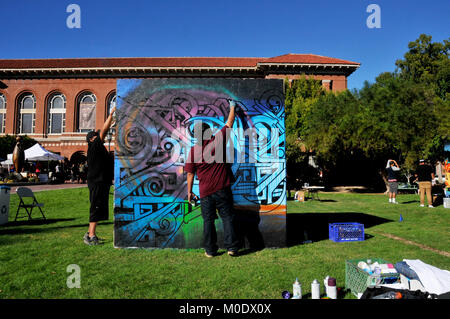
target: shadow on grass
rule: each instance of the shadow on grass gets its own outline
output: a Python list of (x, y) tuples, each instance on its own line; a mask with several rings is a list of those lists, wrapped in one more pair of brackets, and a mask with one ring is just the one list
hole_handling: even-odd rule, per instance
[[(359, 223), (363, 224), (365, 229), (371, 227), (392, 221), (392, 220), (358, 212), (336, 212), (332, 213), (311, 213), (291, 214), (287, 214), (286, 232), (287, 234), (287, 247), (302, 244), (304, 241), (309, 240), (315, 242), (329, 239), (329, 223)], [(366, 234), (365, 239), (369, 239), (373, 237)]]
[(57, 219), (51, 219), (35, 218), (37, 219), (25, 220), (19, 220), (11, 222), (8, 222), (8, 223), (1, 226), (0, 227), (6, 227), (25, 226), (37, 226), (51, 224), (58, 222), (70, 221), (75, 220), (75, 218)]
[(264, 247), (261, 247), (257, 248), (245, 248), (241, 250), (239, 250), (238, 255), (238, 256), (242, 256), (255, 253), (264, 249)]
[[(59, 222), (66, 222), (76, 220), (75, 218), (68, 218), (64, 219), (40, 219), (21, 221), (10, 222), (4, 225), (0, 225), (0, 235), (19, 235), (40, 233), (57, 230), (73, 228), (87, 228), (88, 223), (81, 223), (69, 225), (64, 225), (53, 227), (46, 227), (47, 225), (52, 224)], [(113, 222), (101, 222), (98, 226), (113, 224)], [(24, 227), (26, 226), (33, 226), (31, 227)], [(45, 226), (43, 227), (37, 227), (39, 226)]]
[(418, 200), (409, 200), (411, 201), (399, 202), (401, 204), (406, 204), (417, 203), (421, 202)]
[[(337, 200), (329, 199), (317, 199), (311, 200), (313, 199), (309, 198), (305, 201), (309, 202), (313, 201), (322, 202), (338, 202)], [(293, 199), (289, 199), (286, 201), (291, 202), (298, 202)]]

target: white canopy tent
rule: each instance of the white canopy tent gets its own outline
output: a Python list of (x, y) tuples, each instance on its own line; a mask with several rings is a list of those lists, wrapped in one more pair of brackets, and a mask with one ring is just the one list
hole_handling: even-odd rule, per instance
[(7, 159), (1, 162), (1, 164), (6, 165), (11, 165), (13, 164), (12, 159), (12, 154), (7, 154)]
[(63, 160), (65, 158), (57, 154), (51, 152), (42, 147), (39, 143), (37, 143), (23, 152), (25, 152), (25, 159), (29, 161), (49, 161), (56, 160), (54, 161)]
[[(36, 143), (36, 144), (29, 148), (24, 151), (25, 155), (25, 160), (30, 161), (53, 161), (64, 160), (64, 157), (61, 156), (57, 154), (51, 152), (42, 147), (39, 143)], [(0, 163), (6, 165), (11, 165), (13, 164), (12, 160), (12, 156), (13, 154), (12, 153), (7, 155), (7, 160), (6, 160)]]

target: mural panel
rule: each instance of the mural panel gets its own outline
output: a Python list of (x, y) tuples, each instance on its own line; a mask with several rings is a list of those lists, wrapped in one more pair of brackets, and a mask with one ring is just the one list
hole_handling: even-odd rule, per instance
[[(286, 245), (286, 183), (285, 140), (283, 80), (267, 79), (191, 79), (120, 79), (117, 84), (117, 128), (115, 161), (114, 242), (116, 247), (201, 248), (202, 242), (203, 222), (199, 205), (191, 205), (187, 200), (187, 185), (184, 165), (190, 149), (195, 143), (193, 129), (195, 120), (206, 122), (214, 132), (225, 126), (229, 111), (229, 99), (235, 100), (239, 106), (227, 149), (227, 153), (236, 180), (232, 187), (240, 237), (245, 238), (246, 246), (282, 247)], [(222, 242), (222, 222), (217, 218), (218, 244)], [(192, 192), (199, 195), (197, 179)]]

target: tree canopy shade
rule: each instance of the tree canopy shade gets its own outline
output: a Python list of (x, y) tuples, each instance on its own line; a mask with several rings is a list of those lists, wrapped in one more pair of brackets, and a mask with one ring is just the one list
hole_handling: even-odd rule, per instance
[(285, 84), (286, 132), (286, 152), (288, 188), (294, 187), (298, 187), (299, 180), (305, 180), (306, 176), (310, 182), (312, 176), (318, 176), (314, 169), (308, 165), (308, 157), (309, 153), (304, 140), (306, 133), (308, 124), (306, 120), (308, 115), (320, 96), (324, 95), (325, 91), (322, 86), (320, 81), (312, 79), (308, 79), (303, 75), (299, 80), (295, 80), (290, 83), (286, 79)]
[[(0, 136), (0, 158), (6, 159), (7, 158), (7, 154), (12, 153), (16, 144), (16, 136), (10, 135)], [(22, 146), (24, 150), (29, 148), (35, 144), (37, 143), (37, 141), (25, 135), (22, 140)]]
[[(366, 175), (376, 172), (383, 173), (387, 159), (396, 159), (404, 169), (414, 170), (420, 157), (432, 162), (444, 159), (444, 142), (450, 140), (450, 84), (449, 40), (439, 44), (431, 42), (431, 36), (421, 35), (417, 40), (409, 44), (409, 50), (403, 58), (396, 61), (397, 71), (380, 73), (374, 84), (366, 82), (360, 91), (325, 92), (319, 82), (305, 77), (293, 82), (291, 86), (286, 86), (286, 108), (287, 152), (288, 164), (304, 160), (297, 149), (302, 145), (303, 151), (314, 150), (317, 160), (323, 168), (333, 171), (344, 171), (362, 169)], [(369, 177), (368, 182), (374, 184)]]

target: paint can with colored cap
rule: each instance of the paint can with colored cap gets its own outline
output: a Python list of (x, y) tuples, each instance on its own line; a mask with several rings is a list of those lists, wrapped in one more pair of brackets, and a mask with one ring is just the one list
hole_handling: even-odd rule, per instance
[(328, 280), (328, 290), (327, 288), (328, 293), (327, 296), (332, 299), (337, 299), (337, 294), (336, 279), (332, 277), (329, 277)]

